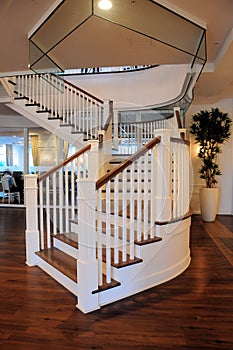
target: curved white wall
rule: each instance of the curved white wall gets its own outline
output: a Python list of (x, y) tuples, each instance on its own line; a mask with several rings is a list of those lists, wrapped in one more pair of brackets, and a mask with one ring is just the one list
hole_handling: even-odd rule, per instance
[(188, 70), (188, 65), (166, 65), (139, 71), (109, 74), (93, 74), (81, 76), (69, 76), (64, 79), (100, 98), (104, 100), (114, 100), (114, 108), (131, 108), (148, 106), (163, 103), (175, 99), (180, 95)]

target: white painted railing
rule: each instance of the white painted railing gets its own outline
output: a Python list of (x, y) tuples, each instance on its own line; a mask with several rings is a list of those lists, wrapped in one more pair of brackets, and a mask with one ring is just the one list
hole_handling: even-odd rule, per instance
[(157, 129), (167, 129), (169, 125), (169, 121), (165, 119), (161, 120), (153, 121), (129, 123), (123, 122), (119, 122), (118, 126), (117, 145), (117, 150), (119, 154), (133, 154), (147, 143), (154, 138), (154, 131)]
[[(52, 247), (51, 246), (52, 235), (56, 235), (58, 233), (70, 232), (71, 220), (76, 218), (77, 212), (77, 181), (81, 178), (87, 179), (88, 177), (90, 167), (88, 163), (88, 155), (92, 145), (88, 145), (74, 155), (69, 158), (49, 171), (41, 175), (37, 178), (38, 186), (38, 196), (35, 203), (32, 202), (32, 198), (27, 198), (26, 206), (29, 214), (31, 207), (35, 206), (38, 207), (38, 213), (36, 216), (35, 220), (38, 224), (37, 230), (39, 231), (39, 246), (41, 250)], [(25, 189), (27, 192), (27, 175)], [(28, 176), (31, 178), (32, 174)]]
[(189, 142), (185, 141), (181, 139), (171, 138), (171, 145), (172, 173), (171, 171), (172, 177), (172, 218), (174, 219), (179, 218), (186, 215), (189, 211), (190, 199), (190, 177), (189, 179), (190, 169)]
[(34, 105), (38, 107), (38, 112), (49, 112), (49, 119), (60, 119), (62, 125), (68, 125), (73, 127), (73, 133), (83, 133), (89, 138), (93, 138), (97, 139), (98, 135), (98, 130), (102, 129), (106, 116), (104, 116), (104, 101), (103, 101), (81, 89), (52, 74), (29, 74), (25, 75), (20, 75), (9, 78), (15, 85), (14, 93), (16, 94), (18, 98), (26, 98), (29, 105)]
[(155, 237), (154, 225), (155, 219), (155, 215), (154, 186), (150, 186), (153, 179), (151, 170), (154, 168), (155, 156), (149, 156), (149, 153), (153, 153), (156, 145), (160, 142), (160, 138), (156, 138), (124, 162), (96, 182), (97, 193), (97, 258), (99, 262), (99, 286), (103, 285), (103, 273), (106, 273), (106, 282), (111, 284), (112, 274), (112, 259), (115, 265), (121, 265), (130, 260), (133, 261), (135, 256), (135, 241), (141, 242)]
[[(114, 153), (123, 154), (133, 154), (144, 145), (154, 138), (156, 130), (163, 130), (167, 129), (171, 130), (171, 137), (180, 137), (181, 132), (183, 133), (182, 125), (180, 117), (180, 110), (177, 106), (176, 108), (159, 112), (154, 110), (127, 112), (119, 112), (115, 111), (114, 115), (113, 126), (113, 145)], [(142, 121), (147, 118), (150, 120)]]

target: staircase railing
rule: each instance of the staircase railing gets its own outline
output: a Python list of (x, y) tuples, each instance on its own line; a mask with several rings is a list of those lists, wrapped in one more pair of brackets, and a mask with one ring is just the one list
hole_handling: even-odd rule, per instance
[[(154, 228), (155, 216), (154, 195), (152, 183), (152, 170), (154, 167), (154, 156), (150, 157), (152, 162), (149, 162), (149, 152), (161, 141), (158, 136), (147, 144), (137, 152), (101, 178), (96, 182), (97, 196), (98, 199), (97, 204), (97, 258), (99, 262), (99, 286), (103, 285), (103, 260), (105, 265), (106, 282), (111, 284), (112, 274), (111, 276), (112, 256), (116, 266), (124, 264), (128, 259), (134, 262), (135, 254), (135, 241), (139, 242), (154, 239), (155, 235)], [(105, 251), (104, 258), (102, 252)]]
[(73, 127), (73, 133), (83, 133), (88, 138), (98, 139), (98, 130), (102, 129), (106, 116), (104, 116), (104, 101), (96, 97), (53, 74), (47, 73), (49, 74), (33, 74), (19, 75), (11, 77), (11, 81), (14, 85), (14, 92), (18, 98), (25, 98), (27, 101), (27, 105), (40, 107), (37, 112), (41, 113), (45, 112), (49, 113), (49, 119), (60, 119), (61, 125), (65, 126), (68, 125)]
[(189, 141), (184, 140), (181, 138), (171, 138), (171, 169), (172, 179), (171, 183), (172, 189), (171, 188), (172, 200), (172, 219), (180, 218), (184, 216), (188, 213), (189, 209), (190, 201), (190, 180), (189, 176), (190, 172), (190, 164), (189, 145), (190, 145)]
[[(36, 245), (37, 251), (52, 247), (51, 236), (59, 233), (70, 232), (71, 220), (76, 218), (77, 212), (77, 181), (81, 178), (88, 178), (90, 172), (89, 155), (91, 148), (91, 143), (50, 170), (44, 173), (39, 176), (35, 175), (25, 175), (26, 208), (27, 228), (26, 232), (35, 232), (34, 241), (39, 241)], [(30, 266), (35, 260), (32, 256), (30, 245), (31, 239), (26, 239), (27, 251), (26, 261)]]
[[(155, 120), (151, 120), (145, 121), (141, 120), (137, 121), (137, 118), (142, 119), (147, 116), (146, 111), (144, 116), (139, 110), (138, 113), (128, 111), (126, 115), (124, 116), (124, 120), (128, 118), (131, 121), (122, 121), (121, 115), (120, 111), (117, 115), (116, 111), (114, 115), (113, 130), (113, 148), (115, 153), (122, 154), (133, 154), (144, 145), (154, 138), (156, 130), (165, 129), (170, 129), (172, 137), (179, 137), (181, 134), (183, 139), (185, 139), (185, 131), (182, 127), (179, 111), (179, 108), (175, 108), (172, 114), (172, 110), (161, 113), (154, 113)], [(148, 116), (152, 118), (154, 110), (153, 112)]]
[(118, 127), (118, 146), (117, 144), (118, 153), (123, 154), (132, 154), (136, 152), (147, 143), (154, 138), (154, 133), (156, 129), (164, 129), (168, 128), (169, 124), (168, 120), (164, 119), (156, 121), (138, 122), (119, 122)]

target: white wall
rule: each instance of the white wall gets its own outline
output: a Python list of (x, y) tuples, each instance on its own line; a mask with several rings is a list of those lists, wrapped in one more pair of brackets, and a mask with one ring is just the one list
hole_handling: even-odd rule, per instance
[[(218, 160), (219, 166), (223, 176), (217, 177), (218, 185), (221, 190), (221, 195), (219, 209), (218, 214), (233, 214), (233, 126), (232, 128), (232, 134), (230, 139), (223, 145), (222, 150), (222, 154), (219, 155)], [(199, 179), (198, 169), (200, 166), (200, 160), (197, 156), (197, 145), (194, 144), (191, 136), (191, 157), (193, 169), (193, 192), (191, 204), (194, 213), (200, 213), (199, 200), (199, 190), (204, 184), (203, 180)], [(229, 113), (232, 119), (233, 113), (233, 99), (224, 99), (213, 105), (191, 105), (188, 111), (187, 116), (187, 130), (191, 120), (191, 116), (201, 110), (208, 110), (212, 108), (218, 107), (221, 111)]]

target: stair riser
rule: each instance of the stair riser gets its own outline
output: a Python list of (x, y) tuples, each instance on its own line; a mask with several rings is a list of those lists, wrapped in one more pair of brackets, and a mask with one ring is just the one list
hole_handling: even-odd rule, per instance
[(80, 258), (79, 257), (79, 254), (78, 249), (76, 249), (73, 247), (58, 239), (57, 240), (54, 236), (53, 240), (54, 244), (55, 245), (53, 246), (62, 251), (68, 255), (76, 259)]
[(71, 222), (71, 231), (77, 234), (78, 234), (78, 223)]
[(39, 257), (38, 258), (38, 266), (44, 271), (57, 281), (59, 283), (73, 294), (76, 296), (78, 295), (78, 284), (73, 281), (69, 278), (56, 269), (45, 261)]

